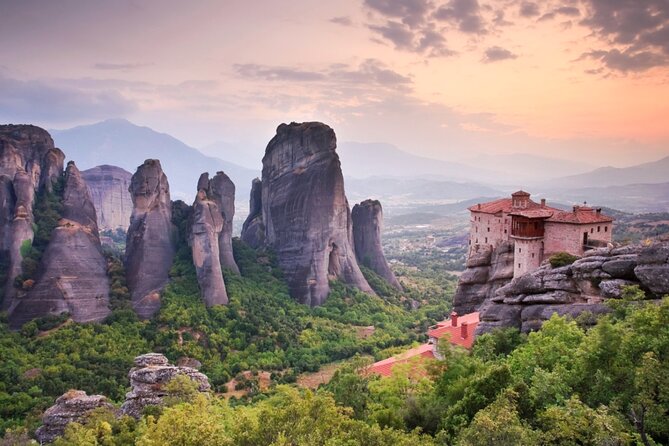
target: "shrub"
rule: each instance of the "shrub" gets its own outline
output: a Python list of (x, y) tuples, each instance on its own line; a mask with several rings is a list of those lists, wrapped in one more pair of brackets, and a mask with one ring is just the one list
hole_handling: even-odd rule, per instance
[(548, 259), (552, 267), (555, 268), (570, 265), (580, 258), (566, 252), (560, 252), (553, 255)]

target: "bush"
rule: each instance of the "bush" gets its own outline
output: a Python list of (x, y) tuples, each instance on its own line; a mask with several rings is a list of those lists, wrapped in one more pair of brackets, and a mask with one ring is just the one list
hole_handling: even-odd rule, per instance
[(566, 252), (560, 252), (553, 255), (549, 258), (550, 265), (555, 268), (570, 265), (580, 258)]

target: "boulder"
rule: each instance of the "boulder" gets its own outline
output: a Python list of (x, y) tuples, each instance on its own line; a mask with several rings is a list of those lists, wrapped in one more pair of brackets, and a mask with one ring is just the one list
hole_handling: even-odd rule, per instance
[(74, 422), (83, 423), (88, 415), (94, 410), (100, 408), (104, 408), (110, 410), (114, 410), (114, 406), (102, 395), (87, 395), (86, 392), (78, 390), (70, 390), (61, 396), (56, 400), (55, 404), (46, 410), (42, 417), (43, 425), (39, 427), (35, 433), (37, 440), (42, 444), (48, 444), (53, 442), (59, 437), (63, 435), (68, 424)]
[(389, 266), (384, 255), (381, 242), (381, 234), (383, 223), (383, 213), (381, 203), (376, 200), (366, 200), (353, 206), (352, 215), (353, 232), (356, 258), (358, 263), (370, 268), (392, 286), (399, 290), (403, 289)]
[(211, 389), (207, 376), (199, 372), (195, 368), (170, 365), (166, 357), (155, 352), (135, 357), (134, 366), (129, 373), (131, 391), (126, 394), (126, 398), (121, 408), (121, 413), (140, 419), (146, 406), (159, 406), (163, 404), (163, 398), (168, 395), (165, 386), (175, 377), (181, 375), (186, 376), (196, 383), (200, 392), (207, 393)]
[(128, 229), (133, 208), (132, 200), (129, 190), (132, 174), (119, 167), (108, 165), (101, 165), (81, 172), (89, 190), (95, 208), (98, 221), (98, 229), (105, 230)]
[(134, 205), (127, 236), (125, 259), (128, 289), (130, 290), (133, 308), (140, 317), (149, 318), (160, 309), (160, 293), (169, 280), (168, 273), (172, 265), (175, 249), (175, 229), (171, 221), (172, 215), (168, 180), (158, 160), (146, 160), (132, 177), (129, 190)]
[(275, 136), (268, 144), (263, 161), (261, 201), (265, 243), (275, 251), (280, 265), (287, 280), (291, 296), (302, 303), (313, 306), (323, 304), (329, 293), (329, 280), (338, 279), (365, 292), (374, 293), (361, 272), (355, 256), (350, 209), (345, 195), (343, 178), (339, 158), (336, 152), (336, 139), (334, 131), (326, 125), (316, 122), (280, 124)]

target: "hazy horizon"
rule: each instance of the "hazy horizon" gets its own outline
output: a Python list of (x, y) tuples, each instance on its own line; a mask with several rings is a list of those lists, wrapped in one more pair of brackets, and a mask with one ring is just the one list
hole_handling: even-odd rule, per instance
[(404, 151), (424, 157), (466, 162), (491, 155), (526, 153), (592, 165), (622, 167), (653, 161), (669, 155), (669, 69), (669, 5), (659, 0), (611, 3), (604, 0), (525, 1), (429, 0), (348, 0), (326, 4), (304, 0), (281, 2), (123, 0), (111, 3), (66, 0), (54, 2), (1, 0), (0, 37), (5, 44), (0, 49), (0, 121), (32, 123), (46, 128), (65, 129), (110, 118), (122, 118), (173, 136), (199, 150), (220, 140), (261, 152), (281, 122), (321, 120), (334, 128), (340, 141), (391, 144)]

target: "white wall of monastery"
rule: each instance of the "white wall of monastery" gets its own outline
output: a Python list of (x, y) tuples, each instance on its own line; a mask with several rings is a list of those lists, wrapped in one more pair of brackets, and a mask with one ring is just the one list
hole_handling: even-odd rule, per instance
[(473, 245), (488, 245), (495, 247), (503, 241), (508, 240), (511, 232), (511, 217), (505, 214), (500, 217), (490, 214), (472, 211), (470, 219), (470, 253)]
[(545, 222), (545, 246), (544, 251), (546, 256), (559, 252), (565, 251), (575, 255), (583, 255), (583, 233), (587, 231), (589, 240), (598, 240), (606, 242), (611, 242), (612, 238), (612, 222), (580, 225), (550, 222)]
[(539, 267), (543, 259), (544, 243), (543, 239), (539, 238), (531, 239), (513, 238), (514, 242), (514, 277), (518, 277), (523, 274)]

